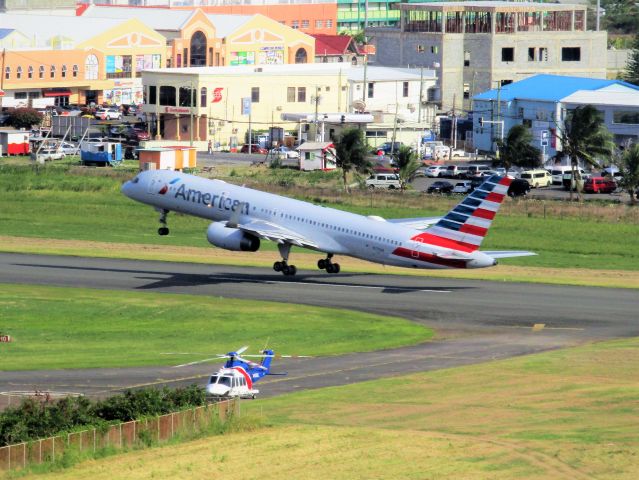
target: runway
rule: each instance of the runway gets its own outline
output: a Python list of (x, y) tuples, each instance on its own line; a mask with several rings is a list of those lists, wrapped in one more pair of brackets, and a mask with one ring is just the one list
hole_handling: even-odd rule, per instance
[[(264, 397), (304, 389), (347, 384), (371, 379), (477, 363), (574, 345), (590, 341), (639, 335), (636, 291), (630, 290), (446, 279), (424, 277), (341, 273), (333, 277), (319, 271), (300, 271), (296, 277), (283, 277), (269, 269), (195, 264), (13, 254), (0, 254), (0, 282), (123, 290), (140, 290), (161, 293), (181, 293), (296, 303), (345, 308), (402, 317), (436, 328), (439, 340), (416, 346), (335, 357), (306, 359), (299, 361), (278, 360), (277, 369), (290, 372), (286, 377), (269, 377), (257, 384)], [(158, 384), (180, 385), (203, 382), (214, 369), (209, 364), (178, 369), (165, 367), (6, 372), (0, 373), (0, 392), (39, 389), (102, 395), (135, 386)]]

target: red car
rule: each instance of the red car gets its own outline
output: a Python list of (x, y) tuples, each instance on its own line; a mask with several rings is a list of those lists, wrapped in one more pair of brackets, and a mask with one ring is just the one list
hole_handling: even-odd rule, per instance
[(585, 180), (584, 187), (584, 191), (587, 193), (611, 193), (617, 189), (617, 185), (615, 181), (611, 179), (604, 177), (591, 177)]
[[(262, 154), (266, 155), (268, 153), (267, 149), (264, 148), (257, 144), (251, 144), (251, 153), (255, 153)], [(249, 146), (248, 144), (244, 144), (240, 149), (240, 153), (249, 153)]]

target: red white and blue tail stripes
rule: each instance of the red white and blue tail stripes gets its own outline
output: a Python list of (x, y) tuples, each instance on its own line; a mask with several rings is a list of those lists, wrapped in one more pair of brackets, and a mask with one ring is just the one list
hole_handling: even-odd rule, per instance
[(426, 232), (416, 237), (426, 236), (418, 240), (440, 246), (466, 252), (471, 252), (478, 249), (492, 222), (507, 192), (512, 179), (495, 175), (490, 177), (445, 216)]

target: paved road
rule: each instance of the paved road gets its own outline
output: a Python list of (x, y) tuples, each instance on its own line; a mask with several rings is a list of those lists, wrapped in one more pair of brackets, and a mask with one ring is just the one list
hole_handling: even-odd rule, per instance
[[(318, 271), (302, 271), (294, 278), (282, 277), (268, 269), (174, 263), (10, 254), (0, 254), (0, 282), (191, 294), (258, 299), (348, 308), (370, 312), (396, 315), (436, 328), (439, 334), (438, 341), (412, 347), (336, 357), (307, 359), (295, 362), (278, 360), (278, 368), (290, 372), (287, 377), (269, 377), (259, 384), (265, 395), (275, 395), (300, 389), (345, 384), (369, 379), (475, 363), (579, 344), (587, 341), (639, 335), (636, 290), (573, 287), (400, 276), (344, 273), (334, 277)], [(0, 391), (39, 389), (101, 394), (138, 385), (203, 383), (213, 369), (209, 364), (179, 369), (160, 367), (144, 368), (17, 372), (3, 372), (0, 376)], [(542, 330), (532, 329), (534, 324), (546, 324)]]

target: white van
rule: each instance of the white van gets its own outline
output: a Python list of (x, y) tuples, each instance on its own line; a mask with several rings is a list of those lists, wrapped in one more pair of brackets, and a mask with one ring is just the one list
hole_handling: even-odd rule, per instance
[(378, 188), (395, 189), (399, 189), (401, 185), (399, 177), (397, 174), (389, 174), (383, 173), (381, 174), (374, 174), (369, 177), (366, 181), (366, 186), (370, 189)]
[(564, 173), (570, 172), (572, 168), (571, 166), (560, 165), (562, 166), (553, 166), (550, 172), (552, 177), (552, 185), (562, 185), (563, 177)]
[(546, 187), (552, 184), (552, 176), (547, 170), (543, 169), (536, 169), (534, 170), (528, 170), (524, 171), (520, 174), (520, 178), (527, 180), (532, 188)]

